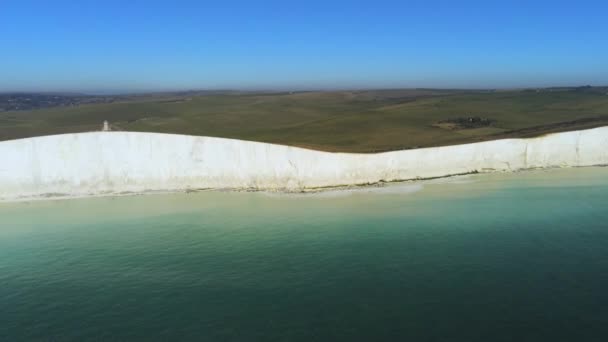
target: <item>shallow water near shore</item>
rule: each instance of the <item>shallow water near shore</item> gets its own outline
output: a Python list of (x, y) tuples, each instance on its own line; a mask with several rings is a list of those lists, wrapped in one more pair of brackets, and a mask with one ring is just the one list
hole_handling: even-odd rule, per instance
[(603, 341), (608, 335), (608, 167), (534, 171), (511, 174), (474, 175), (420, 182), (408, 182), (382, 187), (299, 195), (287, 194), (211, 192), (10, 203), (0, 204), (0, 340), (51, 340), (56, 341), (109, 340), (304, 341)]

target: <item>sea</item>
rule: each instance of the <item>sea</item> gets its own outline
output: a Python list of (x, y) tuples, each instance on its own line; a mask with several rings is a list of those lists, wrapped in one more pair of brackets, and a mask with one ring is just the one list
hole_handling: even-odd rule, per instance
[(608, 168), (579, 168), (465, 176), (354, 189), (301, 194), (253, 192), (207, 192), (0, 203), (0, 341), (484, 341), (608, 341)]

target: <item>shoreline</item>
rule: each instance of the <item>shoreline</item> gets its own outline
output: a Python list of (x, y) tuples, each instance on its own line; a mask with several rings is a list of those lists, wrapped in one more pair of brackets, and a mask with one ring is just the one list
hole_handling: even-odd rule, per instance
[(321, 188), (310, 188), (299, 191), (254, 189), (224, 188), (191, 189), (183, 190), (151, 190), (139, 192), (105, 193), (87, 194), (81, 195), (59, 194), (45, 194), (35, 197), (30, 197), (6, 199), (0, 198), (0, 205), (4, 204), (37, 202), (52, 201), (62, 201), (83, 199), (106, 198), (119, 198), (126, 197), (185, 194), (197, 194), (207, 192), (232, 193), (258, 193), (271, 195), (288, 196), (311, 196), (328, 193), (355, 192), (353, 193), (361, 192), (372, 189), (391, 189), (389, 188), (405, 185), (423, 185), (436, 180), (445, 180), (447, 185), (453, 181), (458, 182), (459, 178), (465, 178), (469, 176), (485, 176), (501, 174), (505, 175), (528, 174), (535, 172), (547, 172), (563, 170), (586, 169), (596, 169), (608, 168), (608, 164), (604, 165), (581, 166), (565, 167), (535, 168), (510, 171), (486, 172), (474, 172), (462, 174), (458, 174), (435, 177), (392, 181), (388, 182), (380, 182), (369, 184), (343, 185), (323, 187)]
[[(383, 188), (407, 183), (416, 184), (428, 181), (440, 179), (454, 179), (458, 177), (481, 174), (490, 174), (486, 173), (473, 172), (469, 173), (449, 175), (438, 177), (423, 178), (402, 180), (396, 180), (388, 182), (381, 182), (365, 184), (342, 185), (330, 186), (315, 188), (308, 188), (297, 191), (292, 191), (285, 189), (278, 189), (270, 190), (266, 189), (244, 188), (213, 188), (177, 190), (150, 190), (137, 192), (98, 193), (78, 195), (62, 194), (58, 193), (52, 194), (42, 194), (36, 197), (28, 197), (8, 199), (0, 198), (0, 204), (5, 203), (21, 203), (37, 201), (45, 201), (66, 200), (92, 198), (122, 197), (156, 195), (177, 194), (186, 194), (207, 192), (262, 193), (288, 195), (311, 195), (336, 191), (354, 191), (375, 188)], [(511, 172), (512, 173), (531, 171), (540, 169), (530, 169)]]
[(75, 198), (132, 196), (151, 194), (213, 191), (262, 192), (296, 194), (378, 187), (389, 184), (420, 181), (481, 173), (515, 172), (539, 169), (565, 168), (608, 165), (608, 126), (586, 130), (551, 134), (537, 138), (500, 140), (442, 147), (364, 154), (322, 152), (287, 146), (229, 139), (149, 133), (121, 132), (94, 132), (40, 137), (0, 142), (0, 154), (5, 162), (0, 168), (0, 202), (24, 202), (36, 200), (70, 199)]

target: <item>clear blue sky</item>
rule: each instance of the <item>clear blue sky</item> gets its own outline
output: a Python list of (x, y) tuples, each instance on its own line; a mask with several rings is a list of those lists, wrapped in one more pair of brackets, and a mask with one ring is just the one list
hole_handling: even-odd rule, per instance
[(608, 85), (608, 1), (513, 0), (443, 1), (321, 1), (313, 0), (291, 1), (121, 1), (3, 0), (0, 4), (0, 91), (77, 91), (100, 92), (214, 88), (267, 89), (405, 87), (506, 87), (599, 84)]

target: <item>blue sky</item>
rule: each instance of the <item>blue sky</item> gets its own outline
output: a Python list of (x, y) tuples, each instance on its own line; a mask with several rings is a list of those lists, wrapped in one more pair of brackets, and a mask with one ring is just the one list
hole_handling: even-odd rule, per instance
[(0, 91), (67, 91), (108, 92), (220, 88), (247, 89), (313, 89), (399, 87), (483, 87), (496, 88), (573, 85), (608, 85), (608, 1), (491, 0), (481, 1), (319, 1), (315, 0), (297, 1), (61, 1), (4, 0), (0, 4)]

